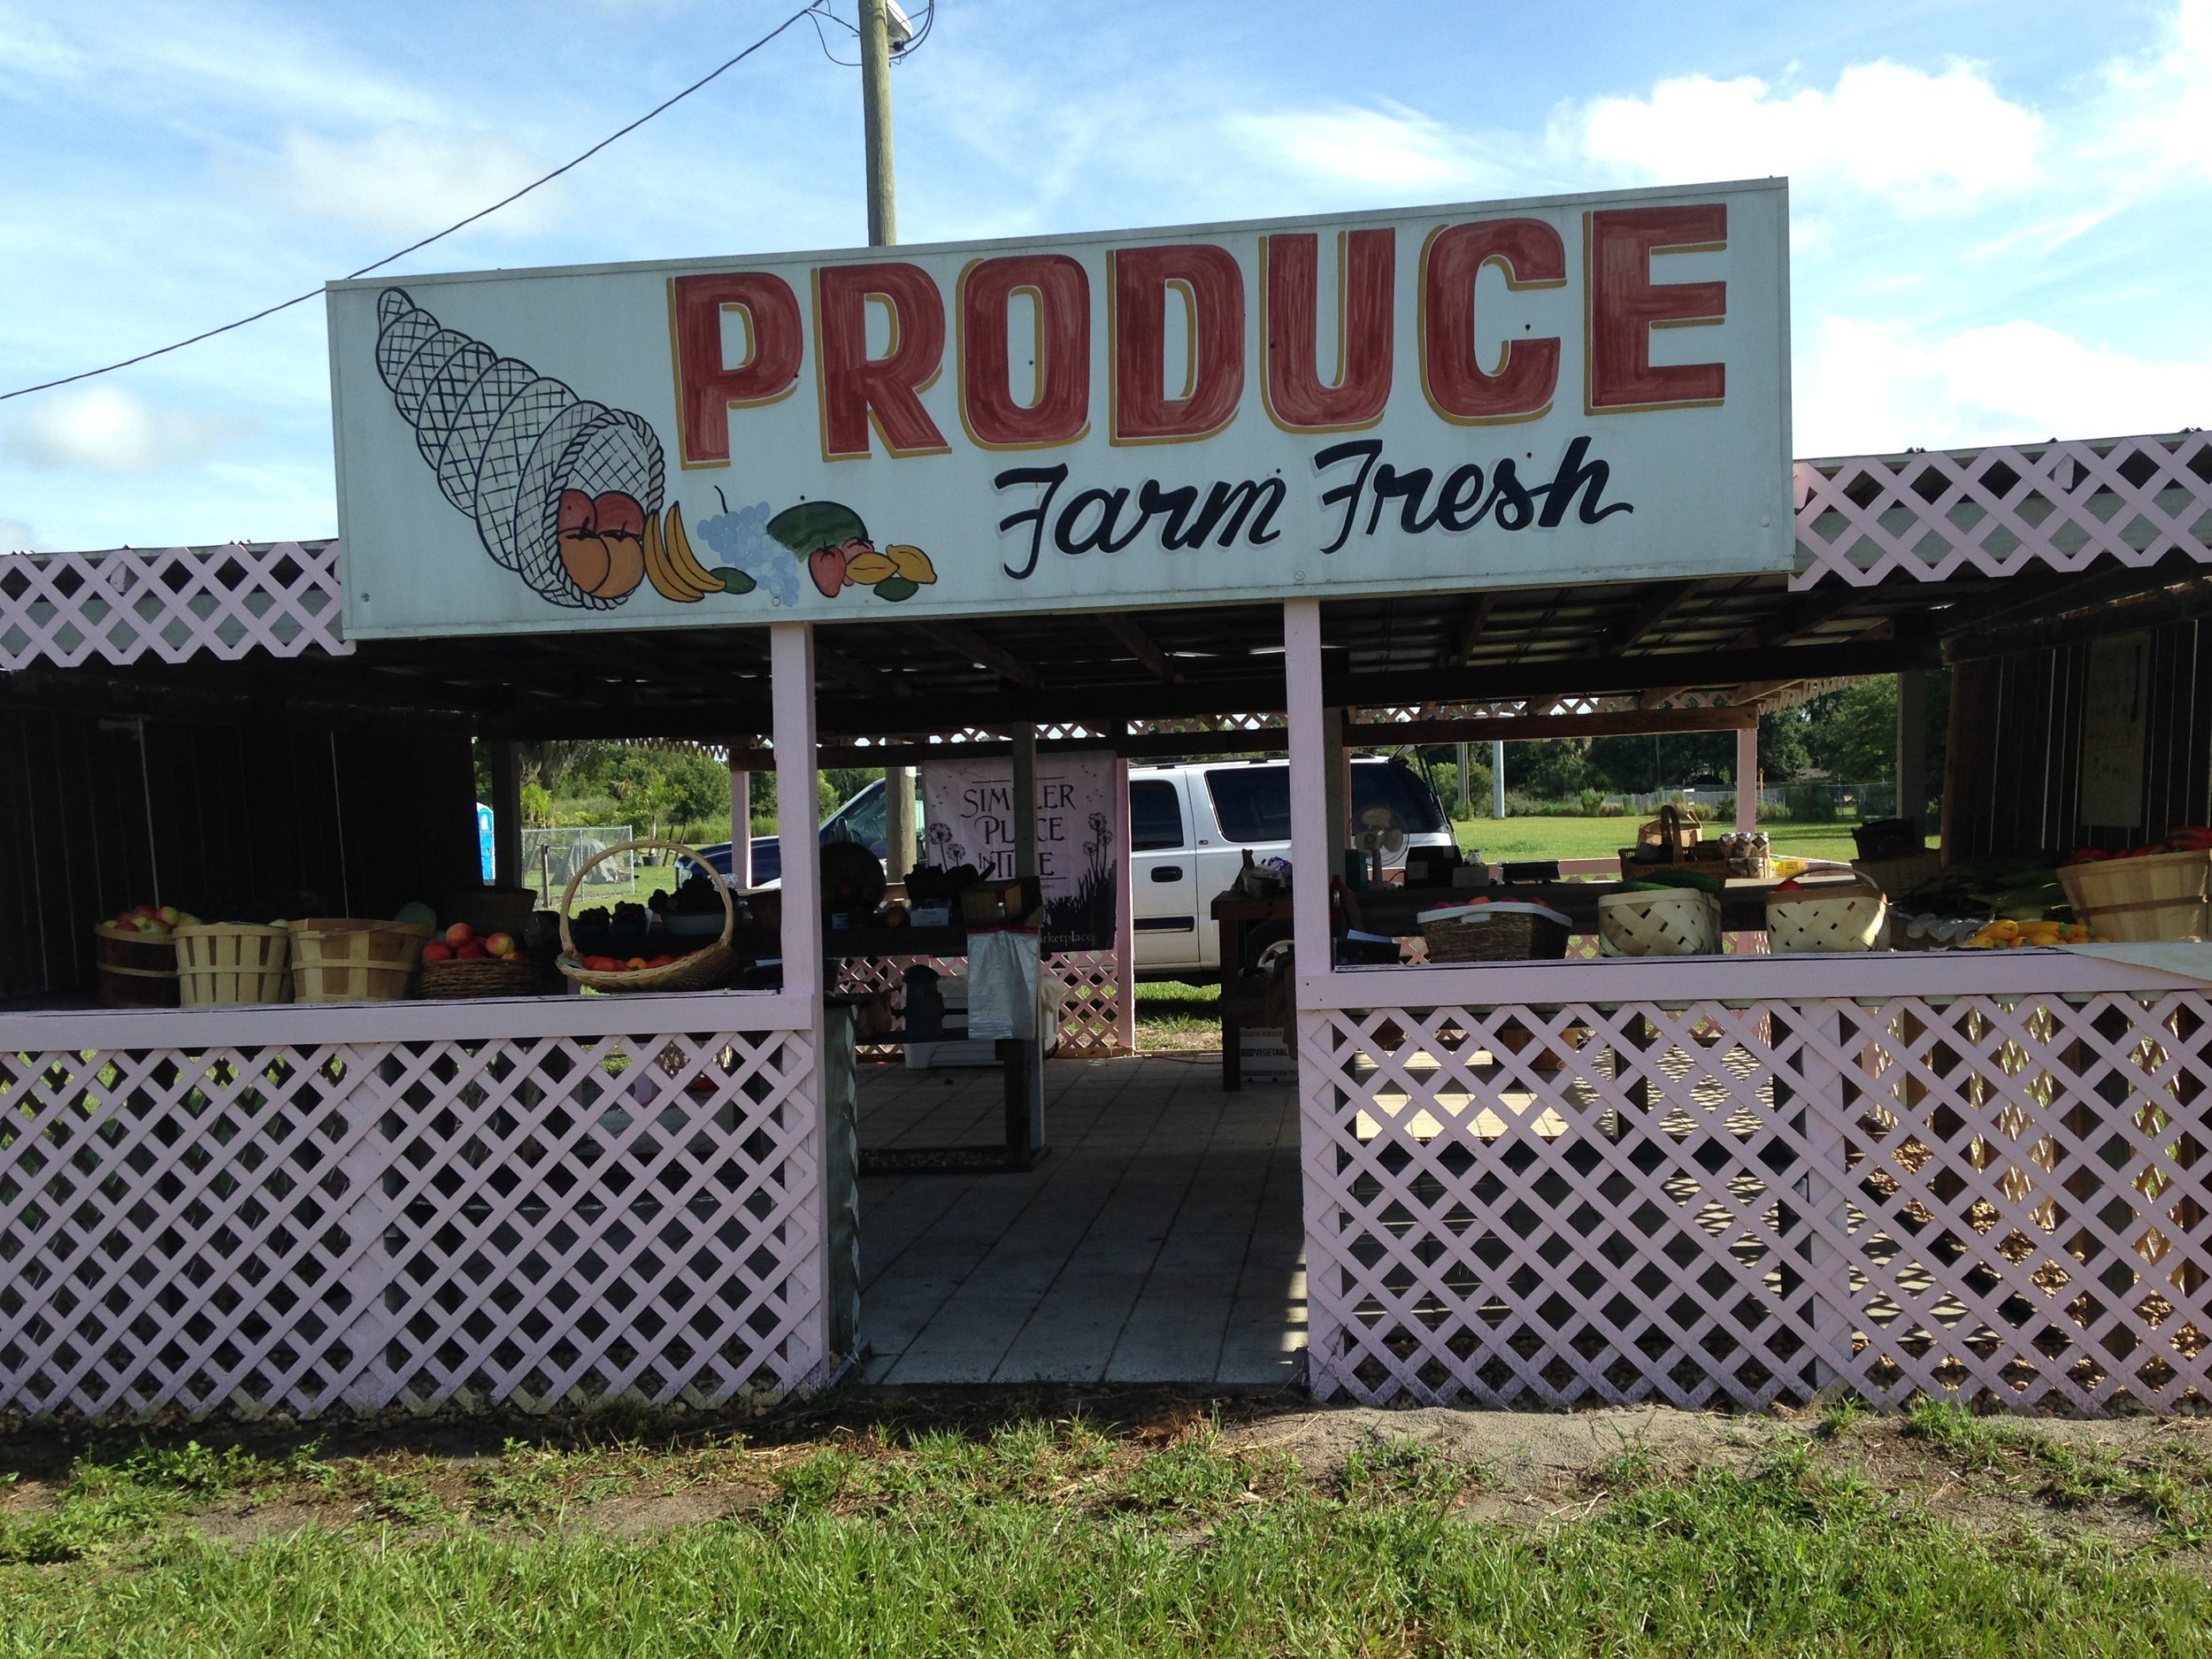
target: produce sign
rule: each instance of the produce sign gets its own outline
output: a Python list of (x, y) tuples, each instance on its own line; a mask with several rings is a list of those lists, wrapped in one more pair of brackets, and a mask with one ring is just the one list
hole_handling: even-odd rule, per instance
[(329, 302), (349, 638), (1033, 611), (1448, 589), (1778, 570), (1790, 566), (1786, 186), (1765, 182), (1116, 234), (741, 260), (599, 266), (333, 284)]

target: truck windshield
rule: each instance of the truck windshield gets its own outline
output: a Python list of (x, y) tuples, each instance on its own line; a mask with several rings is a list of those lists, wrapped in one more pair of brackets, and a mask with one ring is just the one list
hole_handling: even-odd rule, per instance
[[(1291, 835), (1287, 764), (1209, 768), (1204, 777), (1222, 833), (1230, 842), (1257, 843), (1286, 841)], [(1408, 833), (1428, 833), (1442, 830), (1446, 821), (1440, 803), (1427, 783), (1410, 769), (1393, 761), (1356, 761), (1352, 768), (1352, 813), (1355, 822), (1369, 808), (1380, 807), (1393, 811)]]

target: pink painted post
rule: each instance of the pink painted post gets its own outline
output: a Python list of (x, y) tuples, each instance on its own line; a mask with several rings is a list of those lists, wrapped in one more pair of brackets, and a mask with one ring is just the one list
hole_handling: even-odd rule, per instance
[(814, 648), (810, 623), (771, 623), (773, 739), (777, 780), (779, 838), (782, 859), (781, 943), (786, 991), (810, 997), (816, 1009), (815, 1026), (820, 1027), (824, 979), (820, 861), (817, 830), (818, 800)]
[(1116, 950), (1115, 1045), (1122, 1054), (1136, 1052), (1134, 1006), (1136, 986), (1133, 938), (1133, 869), (1128, 759), (1118, 758), (1115, 769)]
[(1755, 726), (1736, 732), (1736, 829), (1746, 832), (1755, 830), (1758, 786), (1758, 731)]
[(1333, 968), (1329, 922), (1329, 878), (1338, 861), (1333, 849), (1342, 832), (1329, 822), (1328, 753), (1323, 695), (1320, 611), (1317, 600), (1287, 600), (1284, 605), (1284, 654), (1293, 838), (1294, 958), (1299, 978), (1326, 974)]
[[(730, 884), (742, 892), (752, 886), (750, 841), (750, 772), (734, 769), (730, 772), (731, 802), (731, 837)], [(729, 746), (733, 752), (740, 745), (734, 739)]]

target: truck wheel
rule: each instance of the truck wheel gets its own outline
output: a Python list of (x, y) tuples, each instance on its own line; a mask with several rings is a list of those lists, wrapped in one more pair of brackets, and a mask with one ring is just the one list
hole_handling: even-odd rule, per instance
[(1288, 923), (1267, 922), (1252, 928), (1246, 937), (1244, 948), (1244, 971), (1264, 972), (1271, 969), (1274, 958), (1292, 949), (1294, 935), (1293, 926)]

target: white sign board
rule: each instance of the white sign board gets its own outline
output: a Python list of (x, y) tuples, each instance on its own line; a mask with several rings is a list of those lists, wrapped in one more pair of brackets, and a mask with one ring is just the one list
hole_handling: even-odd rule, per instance
[[(1041, 887), (1046, 911), (1042, 943), (1046, 951), (1105, 950), (1115, 945), (1118, 883), (1115, 799), (1116, 757), (1110, 752), (1042, 756), (1038, 763), (1035, 823)], [(987, 879), (1010, 880), (1025, 872), (1016, 870), (1010, 760), (926, 762), (919, 770), (926, 862), (941, 869), (969, 864)]]
[(328, 292), (349, 638), (1072, 611), (1786, 570), (1792, 565), (1786, 185), (1773, 181), (1033, 241), (334, 283)]
[(2142, 828), (2145, 816), (2144, 791), (2147, 742), (2147, 710), (2151, 636), (2140, 634), (2096, 640), (2088, 653), (2080, 749), (2079, 819), (2085, 825), (2120, 828)]

